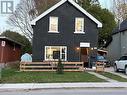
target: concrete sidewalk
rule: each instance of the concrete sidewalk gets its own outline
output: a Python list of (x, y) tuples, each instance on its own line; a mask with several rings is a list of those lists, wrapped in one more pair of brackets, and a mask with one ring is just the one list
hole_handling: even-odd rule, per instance
[(69, 88), (127, 88), (127, 83), (123, 82), (118, 82), (114, 83), (104, 82), (105, 83), (101, 82), (103, 83), (31, 83), (17, 84), (0, 84), (0, 91), (4, 90), (8, 90), (6, 91), (11, 90), (29, 90), (34, 89), (32, 90), (37, 89), (54, 89)]

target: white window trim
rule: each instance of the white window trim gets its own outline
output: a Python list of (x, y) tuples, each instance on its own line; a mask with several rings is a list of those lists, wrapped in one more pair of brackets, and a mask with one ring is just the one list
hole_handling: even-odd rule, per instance
[[(65, 52), (65, 61), (67, 61), (67, 50), (67, 46), (45, 46), (44, 56), (45, 54), (44, 59), (46, 61), (52, 61), (50, 59), (46, 59), (46, 48), (49, 47), (50, 47), (51, 50), (51, 47), (60, 47), (60, 58), (62, 58), (61, 53), (62, 55), (61, 48), (65, 47), (64, 48), (66, 49)], [(52, 58), (52, 60), (53, 60), (53, 59)]]
[(48, 33), (60, 33), (57, 31), (48, 31)]
[(74, 34), (85, 34), (85, 32), (77, 31), (75, 31)]
[[(48, 33), (59, 33), (58, 30), (58, 17), (52, 16), (50, 16), (49, 19), (49, 29)], [(51, 21), (51, 18), (57, 18), (57, 31), (51, 31), (51, 23), (50, 25)]]
[[(84, 18), (80, 17), (76, 17), (75, 20), (75, 32), (73, 33), (78, 34), (85, 34), (84, 29)], [(77, 31), (76, 28), (77, 19), (83, 19), (83, 23), (81, 24), (83, 24), (82, 31)]]

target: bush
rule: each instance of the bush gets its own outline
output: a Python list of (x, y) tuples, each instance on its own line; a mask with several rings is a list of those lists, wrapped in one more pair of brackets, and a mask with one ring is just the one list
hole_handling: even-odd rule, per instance
[(64, 73), (63, 68), (64, 70), (64, 67), (60, 59), (59, 59), (57, 67), (57, 73), (59, 74), (63, 74)]
[(20, 62), (18, 61), (14, 62), (12, 62), (6, 63), (6, 67), (9, 68), (19, 70), (20, 68)]

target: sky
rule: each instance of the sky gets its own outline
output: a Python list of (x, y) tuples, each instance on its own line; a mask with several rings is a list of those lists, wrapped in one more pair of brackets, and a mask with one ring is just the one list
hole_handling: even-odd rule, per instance
[(103, 8), (106, 8), (110, 10), (112, 7), (112, 0), (99, 0), (100, 3)]
[(14, 11), (17, 5), (20, 1), (21, 0), (0, 0), (0, 33), (8, 29), (12, 30), (15, 29), (11, 27), (7, 24), (6, 20), (7, 21), (9, 16), (11, 15), (9, 14), (2, 14), (1, 12), (2, 8), (1, 3), (3, 1), (13, 1), (14, 9)]
[[(9, 16), (11, 15), (9, 14), (2, 14), (1, 11), (2, 7), (0, 6), (0, 34), (1, 33), (4, 31), (9, 29), (13, 31), (17, 31), (16, 30), (15, 28), (8, 25), (6, 21), (7, 21)], [(103, 8), (111, 9), (111, 0), (99, 0), (100, 3)], [(1, 2), (4, 1), (13, 1), (14, 5), (14, 11), (17, 5), (20, 1), (21, 0), (0, 0), (0, 5), (1, 5)]]

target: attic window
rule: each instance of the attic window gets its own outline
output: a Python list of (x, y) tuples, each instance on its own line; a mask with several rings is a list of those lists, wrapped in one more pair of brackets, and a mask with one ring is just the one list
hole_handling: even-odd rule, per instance
[(84, 30), (84, 18), (78, 17), (76, 18), (75, 19), (75, 32), (73, 33), (85, 33)]
[(54, 33), (59, 33), (58, 30), (58, 17), (50, 17), (49, 20), (49, 32)]

